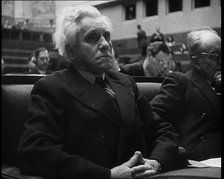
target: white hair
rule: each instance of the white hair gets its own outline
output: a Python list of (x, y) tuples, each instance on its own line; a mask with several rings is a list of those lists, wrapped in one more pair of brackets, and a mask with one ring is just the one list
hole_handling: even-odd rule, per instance
[(112, 30), (112, 24), (110, 20), (110, 19), (105, 16), (102, 15), (95, 7), (87, 5), (78, 5), (80, 6), (70, 7), (66, 7), (63, 11), (58, 17), (56, 25), (56, 30), (54, 34), (53, 35), (53, 41), (55, 45), (59, 52), (59, 54), (67, 58), (66, 48), (65, 48), (68, 44), (73, 47), (77, 42), (77, 36), (76, 38), (77, 32), (81, 31), (80, 30), (80, 26), (79, 25), (81, 21), (84, 17), (87, 17), (100, 18), (101, 21), (106, 29), (110, 31)]
[(192, 31), (187, 35), (187, 42), (189, 50), (189, 54), (190, 58), (191, 58), (199, 53), (204, 50), (204, 46), (206, 39), (207, 35), (211, 34), (217, 37), (218, 38), (220, 38), (217, 33), (217, 32), (208, 27), (206, 27), (201, 29)]

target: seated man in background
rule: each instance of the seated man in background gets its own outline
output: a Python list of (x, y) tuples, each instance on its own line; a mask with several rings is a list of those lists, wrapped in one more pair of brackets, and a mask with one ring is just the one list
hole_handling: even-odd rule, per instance
[(179, 145), (184, 147), (186, 150), (187, 158), (195, 160), (203, 160), (215, 157), (221, 157), (221, 97), (218, 89), (221, 85), (221, 40), (215, 31), (208, 29), (200, 29), (202, 30), (193, 31), (188, 34), (188, 39), (189, 55), (193, 68), (184, 74), (178, 72), (168, 75), (164, 80), (159, 94), (152, 99), (151, 104), (155, 116), (163, 118), (172, 123), (180, 135)]
[(33, 74), (47, 74), (51, 72), (48, 71), (48, 67), (50, 59), (49, 54), (47, 49), (43, 47), (39, 47), (41, 48), (37, 48), (34, 52), (30, 59), (29, 64), (30, 68), (28, 73)]
[(155, 43), (151, 43), (147, 48), (147, 56), (144, 60), (130, 64), (124, 65), (124, 66), (120, 68), (120, 72), (131, 75), (132, 76), (138, 76), (157, 77), (162, 77), (168, 74), (169, 72), (169, 64), (171, 60), (171, 56), (172, 58), (170, 51), (168, 47), (165, 43), (161, 42), (153, 42)]
[(25, 123), (25, 131), (20, 141), (18, 149), (18, 154), (21, 165), (20, 169), (24, 173), (28, 174), (45, 176), (55, 178), (130, 178), (139, 177), (143, 178), (151, 176), (163, 171), (174, 169), (175, 165), (179, 165), (176, 161), (178, 153), (177, 140), (176, 132), (169, 123), (162, 120), (154, 120), (150, 105), (147, 100), (138, 93), (137, 85), (130, 76), (120, 73), (113, 66), (112, 44), (110, 39), (111, 25), (109, 19), (102, 15), (95, 7), (89, 6), (66, 7), (64, 13), (60, 14), (58, 24), (53, 38), (57, 47), (62, 55), (70, 60), (71, 66), (67, 69), (55, 72), (47, 76), (40, 79), (34, 86), (31, 93), (31, 102), (28, 111), (28, 118)]
[(4, 74), (4, 69), (5, 63), (3, 58), (1, 58), (1, 74)]

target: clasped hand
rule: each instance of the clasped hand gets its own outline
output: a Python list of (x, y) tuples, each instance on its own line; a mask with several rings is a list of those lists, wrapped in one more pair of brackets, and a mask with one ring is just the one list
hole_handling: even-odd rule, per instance
[(111, 178), (131, 178), (136, 179), (141, 178), (147, 178), (153, 175), (157, 174), (157, 169), (158, 171), (159, 166), (158, 162), (155, 160), (144, 159), (141, 153), (142, 152), (136, 151), (134, 155), (130, 158), (130, 160), (126, 162), (119, 166), (115, 167), (111, 169)]

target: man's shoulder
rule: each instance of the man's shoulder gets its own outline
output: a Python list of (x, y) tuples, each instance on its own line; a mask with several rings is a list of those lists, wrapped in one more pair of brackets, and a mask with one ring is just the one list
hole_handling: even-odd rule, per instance
[(167, 76), (169, 77), (181, 80), (182, 81), (186, 81), (184, 82), (189, 81), (190, 81), (194, 78), (195, 74), (193, 71), (194, 70), (190, 70), (186, 72), (173, 72)]
[(52, 86), (56, 86), (54, 87), (62, 85), (64, 82), (64, 78), (65, 80), (64, 76), (66, 75), (66, 70), (59, 70), (61, 71), (57, 71), (47, 75), (41, 78), (41, 79), (36, 82), (36, 85), (45, 84), (43, 85)]
[(133, 80), (129, 74), (126, 74), (122, 72), (118, 72), (113, 70), (111, 70), (107, 72), (107, 74), (110, 78), (115, 80), (118, 81), (126, 83), (126, 82), (130, 82), (132, 80), (133, 82)]
[[(122, 72), (123, 72), (130, 75), (135, 75), (139, 76), (136, 74), (138, 74), (141, 72), (145, 73), (141, 70), (143, 70), (142, 63), (143, 62), (135, 62), (135, 63), (124, 65), (122, 68)], [(144, 74), (139, 74), (141, 75), (145, 76), (144, 75)]]
[(163, 83), (163, 84), (167, 84), (172, 83), (178, 86), (181, 86), (185, 88), (188, 86), (189, 82), (190, 78), (189, 80), (189, 75), (188, 73), (178, 72), (173, 72), (171, 73), (164, 78)]

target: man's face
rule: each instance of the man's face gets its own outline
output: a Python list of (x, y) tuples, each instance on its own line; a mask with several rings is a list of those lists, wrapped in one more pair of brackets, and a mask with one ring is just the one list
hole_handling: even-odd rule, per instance
[(48, 67), (49, 61), (50, 60), (48, 51), (41, 51), (39, 54), (39, 55), (36, 62), (36, 67), (41, 70), (46, 71), (47, 67)]
[(212, 81), (216, 72), (219, 71), (221, 71), (221, 41), (220, 39), (212, 35), (207, 37), (205, 45), (205, 50), (202, 52), (201, 52), (199, 60), (199, 65), (200, 69), (202, 69), (206, 76), (208, 80)]
[(159, 70), (158, 74), (159, 72), (163, 77), (163, 75), (167, 75), (169, 72), (169, 62), (171, 58), (171, 55), (163, 52), (164, 51), (158, 51), (160, 52), (156, 54), (155, 57), (155, 58), (158, 63), (158, 72)]
[(107, 29), (103, 22), (98, 18), (96, 18), (86, 17), (81, 20), (80, 27), (81, 25), (81, 30), (79, 31), (77, 36), (78, 40), (78, 44), (75, 49), (74, 47), (72, 50), (73, 54), (74, 54), (75, 58), (74, 62), (77, 67), (77, 64), (79, 68), (95, 74), (100, 74), (107, 71), (107, 70), (112, 69), (113, 65), (112, 60), (112, 45), (110, 39), (110, 33)]

